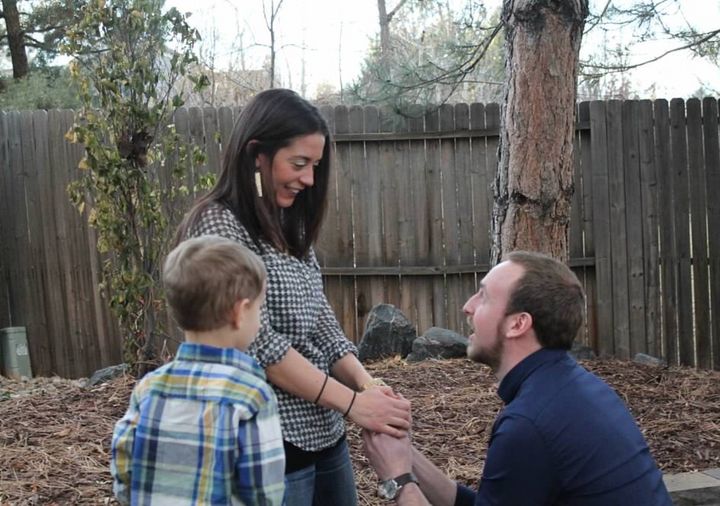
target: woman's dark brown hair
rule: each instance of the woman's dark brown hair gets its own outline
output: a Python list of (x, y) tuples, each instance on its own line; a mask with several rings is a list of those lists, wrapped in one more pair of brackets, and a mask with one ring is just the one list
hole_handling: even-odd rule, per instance
[[(271, 89), (260, 93), (243, 109), (236, 122), (224, 155), (221, 171), (215, 187), (197, 202), (186, 216), (178, 230), (176, 242), (182, 241), (197, 222), (204, 209), (212, 203), (218, 203), (230, 209), (258, 245), (261, 238), (280, 250), (300, 258), (305, 256), (318, 235), (326, 207), (330, 165), (331, 141), (327, 125), (317, 108), (290, 89)], [(278, 151), (292, 143), (296, 138), (318, 133), (326, 137), (322, 158), (314, 171), (314, 184), (298, 194), (292, 206), (284, 209), (277, 207), (274, 197), (271, 173), (262, 173), (264, 198), (258, 197), (255, 185), (256, 157), (261, 154), (265, 155), (271, 162)]]

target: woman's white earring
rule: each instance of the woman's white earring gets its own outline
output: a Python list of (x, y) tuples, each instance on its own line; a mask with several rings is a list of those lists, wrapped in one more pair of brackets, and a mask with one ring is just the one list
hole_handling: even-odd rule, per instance
[(262, 179), (260, 170), (258, 168), (255, 173), (255, 183), (258, 197), (262, 198), (263, 196), (262, 183)]

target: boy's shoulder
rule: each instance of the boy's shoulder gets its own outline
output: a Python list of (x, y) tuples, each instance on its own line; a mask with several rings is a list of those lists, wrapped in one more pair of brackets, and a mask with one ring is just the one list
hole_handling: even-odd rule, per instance
[(190, 360), (175, 360), (149, 373), (135, 385), (135, 394), (139, 401), (149, 396), (159, 395), (164, 397), (191, 402), (214, 402), (234, 405), (249, 417), (254, 415), (269, 404), (276, 405), (277, 401), (273, 389), (267, 381), (262, 369), (253, 370), (226, 364), (216, 364)]

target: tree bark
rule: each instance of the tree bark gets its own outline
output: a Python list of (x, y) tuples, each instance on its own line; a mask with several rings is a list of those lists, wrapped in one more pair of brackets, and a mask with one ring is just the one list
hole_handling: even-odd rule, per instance
[(578, 57), (585, 20), (588, 14), (588, 0), (504, 0), (502, 16), (506, 27), (506, 74), (505, 97), (502, 110), (498, 171), (494, 183), (494, 204), (491, 228), (493, 265), (498, 262), (509, 252), (520, 249), (543, 252), (563, 261), (568, 261), (568, 229), (573, 189), (573, 144)]
[(16, 0), (2, 0), (3, 12), (6, 27), (8, 43), (13, 69), (13, 77), (17, 79), (21, 78), (28, 74), (29, 70), (28, 60), (25, 45), (23, 40), (24, 34), (20, 22)]

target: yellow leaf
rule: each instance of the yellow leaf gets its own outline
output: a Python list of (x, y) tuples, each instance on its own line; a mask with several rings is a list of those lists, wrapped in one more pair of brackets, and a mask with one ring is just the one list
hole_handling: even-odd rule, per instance
[(84, 202), (80, 202), (78, 205), (78, 212), (82, 214), (84, 212), (85, 204)]
[(85, 157), (83, 157), (80, 161), (78, 165), (78, 168), (82, 170), (86, 170), (90, 169), (90, 166), (88, 165), (87, 158)]
[(78, 141), (78, 137), (73, 127), (71, 129), (67, 131), (65, 135), (65, 139), (72, 143), (77, 143)]

